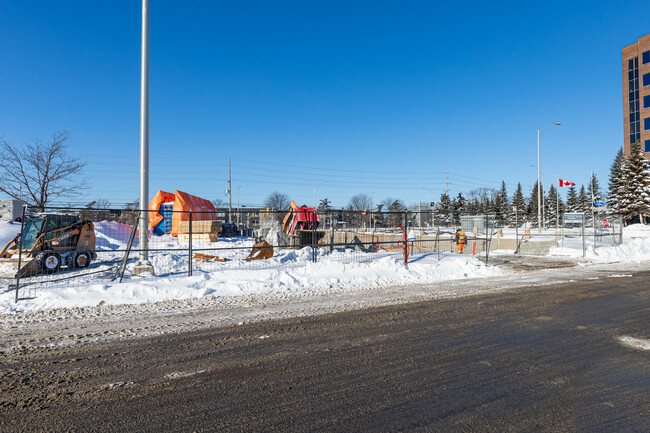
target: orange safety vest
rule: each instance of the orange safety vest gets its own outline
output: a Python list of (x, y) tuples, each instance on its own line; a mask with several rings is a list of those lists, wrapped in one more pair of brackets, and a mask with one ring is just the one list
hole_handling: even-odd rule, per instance
[(457, 237), (457, 241), (459, 245), (465, 245), (466, 243), (466, 235), (463, 231), (459, 231), (456, 235)]

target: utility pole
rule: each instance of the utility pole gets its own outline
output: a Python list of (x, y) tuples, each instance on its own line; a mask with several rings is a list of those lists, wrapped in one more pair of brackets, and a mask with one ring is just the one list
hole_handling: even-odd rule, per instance
[(449, 174), (450, 173), (446, 172), (446, 194), (448, 198), (449, 196)]
[(228, 168), (229, 172), (228, 185), (229, 207), (229, 210), (227, 222), (231, 222), (232, 212), (232, 198), (231, 177), (231, 159), (229, 156), (228, 161)]
[(149, 182), (149, 0), (142, 0), (141, 78), (140, 144), (140, 209), (141, 209), (139, 221), (140, 226), (139, 247), (140, 251), (139, 258), (133, 270), (133, 275), (138, 275), (144, 273), (154, 273), (153, 267), (148, 259), (148, 212), (142, 212), (142, 209), (147, 209), (149, 202), (148, 196)]

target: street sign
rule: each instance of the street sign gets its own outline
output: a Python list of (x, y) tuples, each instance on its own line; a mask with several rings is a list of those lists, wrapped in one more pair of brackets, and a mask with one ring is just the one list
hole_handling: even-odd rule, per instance
[(571, 223), (578, 223), (583, 224), (584, 218), (584, 213), (565, 213), (563, 216), (563, 222), (564, 224)]
[(435, 206), (435, 202), (430, 202), (430, 206), (433, 207)]
[(594, 201), (594, 206), (597, 207), (602, 207), (604, 206), (604, 202), (600, 201), (596, 201), (595, 203)]

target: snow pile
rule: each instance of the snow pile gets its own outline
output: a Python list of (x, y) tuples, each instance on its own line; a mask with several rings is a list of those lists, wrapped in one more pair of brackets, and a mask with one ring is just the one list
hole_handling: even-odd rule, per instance
[[(614, 237), (610, 236), (596, 237), (597, 242), (594, 247), (594, 240), (593, 235), (585, 235), (585, 257), (594, 262), (604, 263), (623, 262), (638, 262), (650, 260), (650, 226), (638, 224), (633, 224), (623, 229), (623, 245), (614, 245)], [(574, 238), (572, 239), (565, 239), (562, 246), (551, 248), (549, 252), (550, 256), (579, 257), (583, 256), (582, 238)]]
[[(154, 278), (131, 277), (121, 284), (111, 283), (38, 290), (37, 298), (14, 303), (12, 294), (0, 295), (0, 313), (40, 310), (52, 308), (94, 306), (101, 304), (140, 304), (175, 299), (197, 298), (205, 296), (221, 297), (263, 294), (279, 299), (290, 297), (368, 290), (382, 286), (432, 283), (449, 280), (496, 275), (502, 273), (498, 268), (486, 266), (476, 258), (469, 256), (448, 256), (439, 262), (430, 260), (404, 265), (400, 256), (393, 255), (366, 262), (345, 262), (341, 256), (353, 254), (351, 250), (328, 254), (320, 251), (318, 263), (311, 263), (311, 248), (299, 250), (286, 250), (274, 258), (269, 268), (256, 269), (256, 264), (248, 262), (211, 263), (200, 271), (195, 271), (192, 277), (183, 276), (177, 270), (187, 270), (187, 260), (173, 254), (158, 254), (151, 258), (158, 277)], [(228, 263), (236, 265), (229, 269)]]

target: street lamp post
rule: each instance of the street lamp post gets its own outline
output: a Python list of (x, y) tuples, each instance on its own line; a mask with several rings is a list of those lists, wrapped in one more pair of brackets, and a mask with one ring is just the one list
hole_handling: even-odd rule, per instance
[(538, 174), (537, 179), (538, 195), (537, 200), (538, 198), (538, 229), (540, 233), (543, 225), (542, 216), (542, 210), (541, 206), (542, 206), (541, 196), (540, 169), (540, 134), (551, 125), (558, 125), (562, 124), (558, 121), (549, 124), (541, 130), (537, 130), (537, 168)]
[(432, 220), (428, 222), (432, 227), (434, 223), (433, 218), (434, 220), (434, 212), (433, 212), (435, 200), (434, 195), (434, 191), (428, 188), (424, 187), (421, 187), (424, 189), (428, 191), (432, 194), (432, 199), (430, 203), (430, 207)]
[(318, 187), (324, 184), (328, 183), (328, 181), (324, 181), (319, 184), (314, 186), (314, 208), (316, 208), (316, 191), (317, 187)]
[[(149, 200), (148, 192), (149, 188), (149, 0), (142, 0), (142, 27), (141, 56), (141, 100), (140, 125), (140, 209), (148, 208)], [(144, 273), (154, 273), (153, 267), (148, 258), (148, 212), (140, 211), (140, 229), (139, 258), (133, 270), (133, 275), (138, 275)]]
[(370, 228), (373, 229), (374, 220), (373, 215), (372, 198), (375, 192), (372, 192), (370, 195), (370, 206), (369, 204), (370, 210), (369, 208), (370, 214), (369, 213), (370, 218)]

